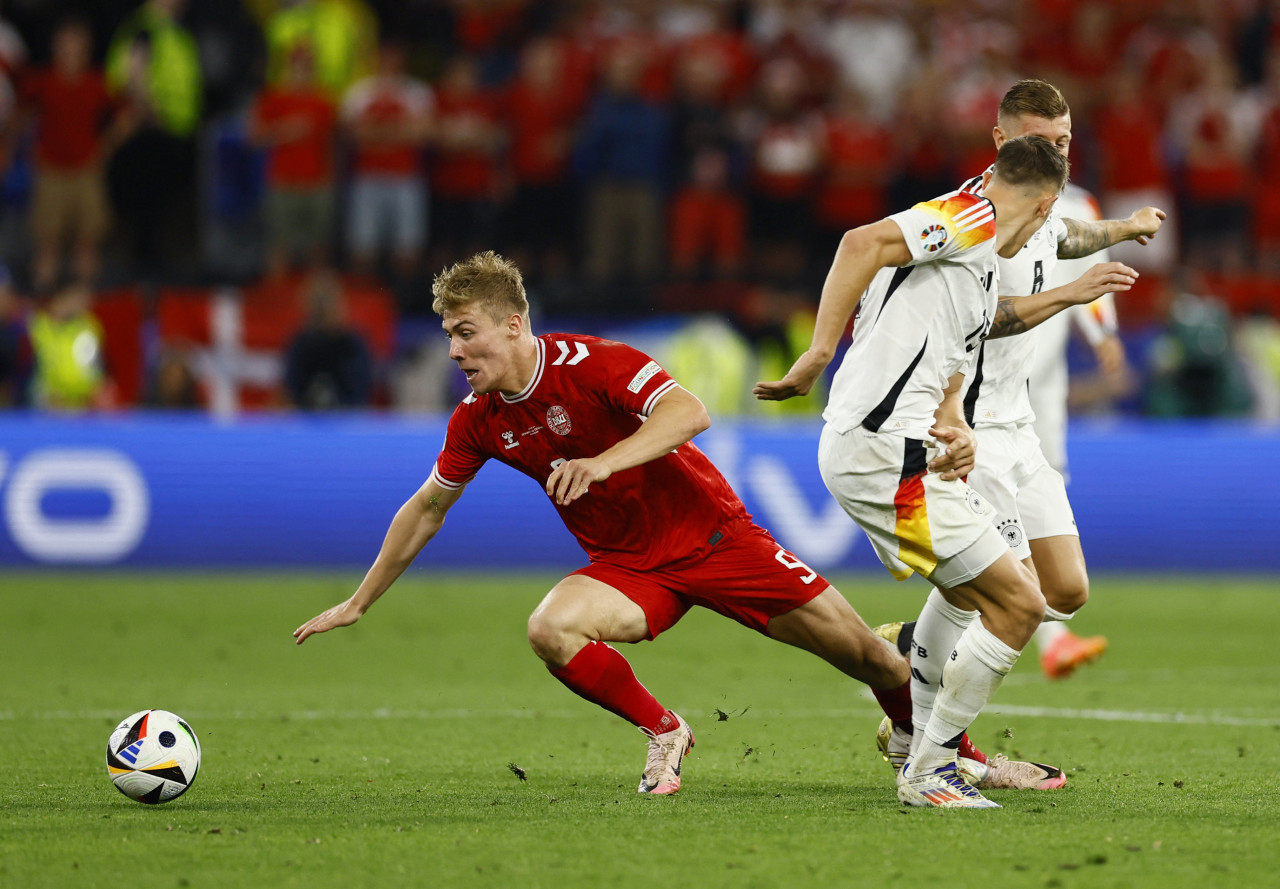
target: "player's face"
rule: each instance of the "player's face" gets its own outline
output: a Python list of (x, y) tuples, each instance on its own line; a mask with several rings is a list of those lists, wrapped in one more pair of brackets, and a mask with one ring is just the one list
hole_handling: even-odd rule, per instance
[(516, 379), (515, 349), (516, 337), (512, 335), (509, 323), (497, 322), (484, 309), (468, 308), (443, 316), (442, 327), (450, 342), (449, 355), (458, 365), (475, 393), (482, 394), (500, 390), (515, 393), (523, 387)]
[(1017, 118), (1010, 132), (1005, 133), (1006, 138), (1018, 138), (1028, 136), (1040, 136), (1052, 143), (1064, 157), (1069, 156), (1071, 137), (1071, 119), (1069, 113), (1053, 119), (1027, 115)]

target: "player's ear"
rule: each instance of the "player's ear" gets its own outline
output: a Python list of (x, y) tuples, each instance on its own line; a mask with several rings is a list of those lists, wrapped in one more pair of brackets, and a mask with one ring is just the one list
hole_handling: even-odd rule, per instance
[(993, 177), (993, 173), (991, 169), (985, 171), (982, 177), (982, 191), (985, 192)]
[(509, 334), (513, 336), (518, 336), (523, 332), (525, 325), (523, 316), (518, 313), (514, 313), (507, 318), (507, 329)]
[(1059, 199), (1059, 194), (1055, 193), (1043, 196), (1037, 208), (1037, 216), (1046, 218), (1054, 204)]
[(993, 129), (992, 134), (997, 152), (1008, 138), (1000, 126), (996, 125)]

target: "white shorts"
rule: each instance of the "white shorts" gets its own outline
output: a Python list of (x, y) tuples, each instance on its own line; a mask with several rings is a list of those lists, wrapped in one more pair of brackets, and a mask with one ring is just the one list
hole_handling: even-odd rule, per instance
[(829, 425), (823, 428), (818, 451), (819, 468), (827, 488), (844, 509), (864, 530), (885, 567), (900, 581), (917, 572), (939, 586), (949, 588), (973, 580), (1009, 550), (991, 523), (990, 506), (964, 481), (942, 481), (936, 473), (927, 472), (927, 462), (933, 455), (921, 440), (884, 433), (872, 433), (860, 427), (841, 433)]
[(976, 428), (977, 442), (976, 467), (968, 476), (968, 482), (989, 501), (994, 510), (992, 523), (1019, 561), (1030, 557), (1029, 540), (1062, 535), (1079, 536), (1062, 474), (1050, 466), (1041, 451), (1039, 440), (1031, 424), (1010, 425), (982, 425)]

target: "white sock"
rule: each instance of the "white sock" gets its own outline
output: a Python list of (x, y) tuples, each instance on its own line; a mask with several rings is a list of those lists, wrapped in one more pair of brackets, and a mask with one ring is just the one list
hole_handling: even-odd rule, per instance
[(949, 603), (938, 590), (934, 588), (928, 597), (915, 626), (910, 657), (912, 673), (911, 686), (913, 735), (912, 748), (914, 752), (930, 719), (945, 667), (956, 644), (973, 620), (976, 612), (963, 610)]
[(1045, 617), (1035, 632), (1034, 636), (1038, 649), (1042, 652), (1057, 639), (1069, 632), (1064, 622), (1070, 619), (1074, 615), (1062, 613), (1047, 607)]
[(956, 644), (954, 658), (947, 661), (932, 715), (923, 732), (917, 731), (918, 747), (913, 739), (916, 757), (914, 770), (927, 771), (954, 760), (959, 736), (965, 732), (995, 692), (1018, 659), (1019, 653), (994, 635), (979, 620), (972, 623)]
[(1036, 630), (1034, 636), (1038, 649), (1042, 652), (1059, 638), (1069, 632), (1066, 626), (1060, 622), (1054, 621), (1043, 621)]

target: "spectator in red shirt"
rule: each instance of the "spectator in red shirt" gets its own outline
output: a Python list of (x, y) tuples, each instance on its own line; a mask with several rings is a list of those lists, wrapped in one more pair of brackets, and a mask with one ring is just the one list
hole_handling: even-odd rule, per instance
[(585, 95), (578, 90), (566, 89), (566, 53), (561, 40), (539, 37), (524, 49), (519, 72), (506, 96), (506, 118), (510, 128), (510, 167), (516, 186), (506, 225), (512, 242), (531, 252), (521, 263), (534, 277), (565, 271), (576, 237), (577, 200), (570, 173), (570, 161), (575, 124), (581, 112)]
[(1141, 74), (1137, 69), (1124, 69), (1109, 81), (1105, 101), (1095, 114), (1095, 130), (1100, 159), (1100, 203), (1104, 218), (1123, 218), (1144, 206), (1168, 207), (1161, 237), (1144, 247), (1126, 242), (1111, 247), (1111, 257), (1143, 271), (1169, 272), (1176, 262), (1178, 222), (1175, 211), (1176, 204), (1161, 144), (1161, 127), (1158, 112), (1147, 99)]
[(717, 84), (717, 101), (723, 105), (735, 103), (745, 98), (749, 93), (756, 73), (757, 63), (754, 49), (746, 34), (732, 21), (735, 11), (731, 4), (712, 3), (703, 5), (701, 12), (711, 18), (710, 27), (683, 40), (674, 52), (675, 58), (670, 65), (671, 69), (678, 72), (695, 60), (703, 60), (721, 72), (723, 76)]
[(447, 264), (450, 256), (472, 253), (491, 244), (497, 232), (499, 175), (498, 161), (507, 141), (497, 97), (481, 87), (476, 61), (471, 56), (461, 55), (450, 60), (437, 90), (437, 111), (431, 184), (433, 230), (431, 263), (433, 267)]
[(845, 231), (879, 220), (888, 214), (887, 188), (895, 170), (892, 133), (869, 116), (864, 97), (856, 87), (847, 84), (841, 86), (826, 118), (826, 155), (825, 176), (818, 200), (818, 224), (827, 234), (831, 244), (837, 244)]
[(794, 59), (785, 56), (766, 63), (760, 70), (761, 111), (750, 126), (751, 171), (748, 194), (753, 249), (758, 255), (763, 273), (781, 278), (797, 275), (805, 263), (812, 234), (814, 201), (824, 158), (824, 125), (820, 115), (805, 104), (806, 83), (804, 70)]
[(691, 179), (676, 191), (672, 201), (670, 231), (670, 251), (672, 271), (681, 276), (692, 277), (698, 275), (706, 259), (710, 259), (716, 274), (721, 277), (732, 277), (740, 271), (745, 253), (746, 229), (746, 210), (744, 201), (729, 188), (729, 164), (727, 152), (707, 145), (698, 151), (692, 162)]
[(100, 247), (108, 222), (103, 159), (118, 142), (126, 119), (117, 116), (120, 126), (109, 130), (115, 108), (101, 71), (91, 66), (92, 36), (87, 24), (78, 20), (66, 20), (54, 31), (51, 67), (34, 72), (22, 85), (23, 115), (30, 114), (37, 124), (35, 186), (30, 218), (36, 246), (32, 274), (35, 289), (50, 289), (60, 277), (64, 247), (72, 245), (75, 273), (80, 280), (90, 281), (99, 273)]
[(1241, 271), (1248, 234), (1248, 202), (1251, 186), (1248, 110), (1237, 92), (1235, 63), (1225, 55), (1206, 58), (1200, 87), (1171, 106), (1166, 133), (1182, 165), (1183, 260), (1203, 270)]
[(722, 104), (729, 72), (722, 55), (684, 55), (678, 63), (676, 77), (676, 100), (672, 107), (672, 146), (678, 183), (671, 204), (669, 237), (671, 270), (681, 277), (703, 277), (708, 263), (717, 277), (732, 278), (740, 272), (745, 255), (746, 227), (746, 205), (737, 189), (742, 166), (742, 146), (737, 140), (732, 121)]
[(1260, 96), (1261, 116), (1254, 165), (1254, 183), (1252, 198), (1253, 238), (1257, 261), (1261, 271), (1273, 274), (1280, 273), (1280, 45), (1270, 51), (1266, 63), (1266, 73)]
[(397, 273), (404, 279), (411, 277), (417, 266), (427, 233), (426, 183), (422, 172), (422, 153), (433, 125), (434, 97), (429, 86), (405, 74), (405, 47), (395, 42), (384, 42), (379, 51), (378, 74), (355, 83), (341, 105), (343, 122), (354, 144), (354, 174), (350, 194), (350, 214), (347, 242), (353, 263), (363, 272), (373, 271), (381, 251), (389, 246), (393, 251)]
[(268, 273), (274, 276), (282, 275), (298, 257), (313, 266), (326, 262), (334, 214), (333, 193), (333, 143), (336, 124), (335, 105), (316, 81), (312, 51), (300, 43), (290, 52), (287, 73), (282, 84), (262, 90), (253, 108), (247, 134), (249, 142), (268, 151), (266, 220)]

